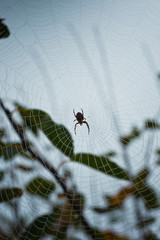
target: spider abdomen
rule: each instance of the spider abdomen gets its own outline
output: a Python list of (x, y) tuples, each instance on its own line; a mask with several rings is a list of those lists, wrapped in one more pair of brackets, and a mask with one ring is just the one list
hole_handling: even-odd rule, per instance
[(76, 115), (76, 117), (78, 121), (82, 121), (84, 118), (82, 114), (83, 113), (78, 112)]

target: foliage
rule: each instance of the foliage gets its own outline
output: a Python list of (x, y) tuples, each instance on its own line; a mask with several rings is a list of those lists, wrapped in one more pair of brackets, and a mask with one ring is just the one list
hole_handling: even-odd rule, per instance
[(123, 179), (125, 180), (129, 180), (129, 178), (125, 170), (118, 166), (119, 165), (115, 163), (108, 158), (109, 157), (103, 156), (99, 156), (86, 153), (80, 153), (78, 154), (77, 154), (72, 157), (72, 161), (75, 161), (90, 167), (99, 171), (117, 178)]
[(1, 19), (0, 17), (0, 39), (6, 38), (9, 37), (10, 33), (10, 32), (6, 24), (3, 23), (5, 19)]

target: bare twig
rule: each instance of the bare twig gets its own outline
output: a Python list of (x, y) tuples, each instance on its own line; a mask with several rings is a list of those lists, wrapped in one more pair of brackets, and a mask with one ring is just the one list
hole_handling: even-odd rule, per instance
[(2, 100), (0, 98), (0, 105), (3, 110), (5, 113), (9, 121), (16, 132), (20, 139), (24, 150), (29, 152), (31, 156), (37, 160), (47, 169), (48, 169), (55, 178), (63, 190), (70, 203), (75, 211), (79, 217), (79, 219), (83, 225), (85, 230), (87, 234), (91, 236), (92, 239), (96, 239), (95, 231), (94, 230), (87, 221), (82, 212), (82, 210), (77, 207), (72, 196), (68, 190), (66, 185), (64, 182), (63, 178), (60, 177), (56, 169), (49, 163), (47, 161), (44, 157), (41, 157), (39, 153), (29, 144), (25, 136), (25, 134), (22, 128), (19, 128), (15, 121), (14, 121), (12, 117), (12, 113), (5, 107)]

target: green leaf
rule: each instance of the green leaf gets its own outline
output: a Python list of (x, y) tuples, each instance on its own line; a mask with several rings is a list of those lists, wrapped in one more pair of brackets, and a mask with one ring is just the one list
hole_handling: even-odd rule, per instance
[(136, 189), (137, 193), (137, 195), (135, 196), (142, 198), (147, 209), (151, 209), (158, 208), (159, 206), (158, 199), (156, 194), (153, 188), (150, 187), (146, 185), (143, 185), (145, 186)]
[(145, 233), (144, 236), (144, 240), (159, 240), (159, 239), (152, 231), (148, 230), (149, 231)]
[(0, 181), (2, 181), (4, 177), (4, 173), (6, 173), (4, 171), (0, 171)]
[(144, 227), (149, 225), (155, 222), (155, 218), (151, 217), (147, 218), (146, 218), (142, 220), (142, 221), (135, 225), (137, 226), (137, 227), (141, 229), (141, 228), (145, 228)]
[(42, 237), (51, 233), (52, 231), (53, 233), (53, 224), (55, 221), (55, 214), (50, 214), (48, 215), (43, 215), (37, 218), (28, 226), (26, 230), (23, 234), (21, 238), (23, 240), (38, 240), (42, 238)]
[(1, 140), (0, 142), (0, 156), (1, 156), (6, 160), (10, 160), (17, 156), (18, 154), (26, 158), (33, 159), (30, 156), (29, 154), (28, 156), (27, 152), (26, 154), (21, 144), (19, 143), (3, 143)]
[(93, 209), (96, 213), (100, 214), (104, 214), (104, 213), (108, 212), (108, 208), (104, 207), (93, 207)]
[(9, 37), (10, 33), (9, 28), (8, 30), (7, 24), (6, 26), (3, 22), (5, 19), (0, 18), (0, 39)]
[(26, 229), (21, 238), (21, 240), (38, 240), (47, 235), (51, 235), (54, 236), (54, 239), (66, 239), (66, 232), (68, 227), (71, 223), (70, 217), (71, 219), (72, 213), (71, 215), (70, 205), (56, 205), (53, 210), (51, 214), (49, 214), (43, 215), (35, 219)]
[(0, 202), (4, 202), (12, 200), (14, 198), (19, 197), (21, 196), (23, 192), (22, 189), (18, 188), (3, 188), (5, 189), (0, 189)]
[(149, 171), (147, 168), (142, 169), (140, 172), (138, 172), (137, 176), (135, 176), (133, 181), (136, 186), (137, 188), (139, 184), (139, 187), (143, 186), (146, 182), (147, 177), (148, 177), (150, 172)]
[(56, 187), (54, 183), (46, 179), (40, 177), (36, 177), (38, 178), (34, 178), (31, 182), (29, 182), (26, 187), (27, 192), (33, 195), (37, 195), (46, 199), (47, 199), (50, 193), (54, 191)]
[(147, 122), (146, 120), (145, 127), (147, 129), (156, 129), (160, 128), (160, 126), (156, 121), (152, 120), (148, 120)]
[(19, 169), (26, 172), (33, 171), (35, 169), (32, 167), (30, 167), (19, 164), (18, 163), (15, 167), (18, 169)]
[(90, 154), (84, 153), (80, 153), (73, 156), (72, 161), (76, 161), (77, 162), (85, 165), (99, 171), (112, 176), (120, 179), (129, 180), (129, 178), (126, 171), (124, 170), (115, 163), (111, 161), (107, 158), (103, 156), (98, 156)]
[(120, 142), (125, 146), (127, 146), (130, 142), (131, 144), (131, 140), (132, 141), (138, 137), (140, 136), (141, 132), (135, 127), (134, 127), (131, 133), (127, 136), (122, 137), (120, 138)]
[(156, 154), (159, 155), (160, 155), (160, 149), (157, 149)]
[(81, 209), (84, 208), (85, 200), (84, 194), (83, 196), (81, 193), (75, 192), (77, 193), (71, 192), (70, 195), (73, 200), (74, 204), (77, 208), (77, 209)]
[(0, 129), (0, 139), (5, 136), (5, 129), (1, 128)]
[(116, 153), (113, 151), (107, 153), (103, 156), (105, 157), (109, 157), (107, 158), (111, 157), (116, 156)]
[(26, 109), (21, 106), (20, 107), (17, 103), (16, 106), (18, 106), (18, 110), (23, 119), (25, 123), (25, 126), (29, 128), (36, 135), (39, 128), (47, 137), (55, 147), (56, 147), (63, 153), (67, 156), (72, 157), (74, 149), (73, 142), (73, 140), (68, 130), (62, 125), (56, 124), (51, 118), (48, 114), (43, 111), (35, 109)]

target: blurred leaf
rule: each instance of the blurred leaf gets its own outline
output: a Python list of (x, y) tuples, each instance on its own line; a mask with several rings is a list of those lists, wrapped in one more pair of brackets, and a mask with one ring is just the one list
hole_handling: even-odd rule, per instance
[(104, 207), (93, 207), (93, 209), (96, 213), (101, 214), (108, 212), (108, 208)]
[(0, 18), (0, 39), (9, 37), (10, 33), (10, 32), (6, 24), (3, 23), (3, 22), (5, 19)]
[(56, 147), (67, 156), (72, 157), (74, 148), (73, 144), (73, 140), (68, 130), (62, 125), (56, 124), (51, 118), (48, 114), (43, 111), (35, 109), (26, 109), (21, 106), (18, 104), (15, 105), (18, 106), (18, 110), (24, 121), (26, 126), (27, 127), (35, 134), (37, 135), (38, 129), (42, 130), (42, 131), (47, 137), (55, 147)]
[(59, 205), (55, 206), (52, 213), (47, 215), (43, 215), (37, 218), (30, 224), (29, 225), (24, 232), (21, 238), (21, 240), (36, 240), (41, 239), (45, 236), (50, 235), (54, 236), (54, 239), (58, 239), (60, 240), (67, 239), (66, 235), (67, 233), (67, 228), (71, 225), (72, 221), (72, 217), (74, 214), (71, 209), (71, 205), (68, 203), (66, 204), (65, 202), (65, 204), (61, 206)]
[(92, 229), (94, 230), (95, 238), (95, 239), (100, 240), (106, 240), (106, 239), (103, 232), (95, 228), (96, 229)]
[(141, 222), (136, 225), (139, 229), (140, 227), (140, 229), (145, 227), (155, 222), (155, 220), (152, 216), (151, 218), (147, 218), (142, 220)]
[(156, 155), (160, 155), (160, 149), (157, 149), (156, 153), (158, 154)]
[(133, 128), (132, 132), (130, 132), (132, 133), (127, 136), (122, 137), (120, 138), (120, 142), (125, 146), (126, 146), (132, 141), (138, 137), (139, 137), (141, 133), (136, 127), (134, 128)]
[(148, 120), (147, 122), (146, 120), (145, 127), (147, 129), (156, 129), (160, 128), (160, 125), (156, 122), (154, 121), (156, 120)]
[(156, 162), (157, 165), (160, 165), (160, 157)]
[(33, 171), (35, 169), (32, 167), (30, 167), (19, 164), (18, 164), (14, 167), (23, 171), (30, 172), (28, 171)]
[(59, 199), (67, 199), (67, 196), (63, 193), (58, 193), (57, 196)]
[(126, 199), (127, 198), (131, 195), (135, 193), (136, 187), (133, 185), (128, 185), (130, 186), (123, 187), (118, 193), (113, 196), (105, 196), (105, 199), (106, 197), (108, 203), (108, 207), (98, 208), (100, 207), (94, 207), (93, 210), (98, 213), (101, 214), (106, 213), (121, 207), (124, 202)]
[(26, 158), (32, 159), (31, 158), (27, 153), (26, 154), (21, 144), (19, 143), (3, 143), (1, 140), (0, 143), (0, 156), (1, 156), (6, 160), (10, 160), (18, 155), (18, 154)]
[(1, 128), (0, 131), (0, 140), (4, 135), (5, 137), (5, 129)]
[(38, 195), (46, 199), (47, 199), (50, 193), (54, 191), (56, 187), (54, 183), (46, 179), (40, 177), (36, 177), (38, 178), (34, 178), (31, 182), (29, 182), (26, 187), (27, 192), (33, 195)]
[(106, 240), (129, 240), (129, 238), (116, 233), (110, 230), (105, 230), (103, 233), (104, 236)]
[(137, 194), (135, 195), (138, 197), (142, 198), (144, 202), (147, 209), (151, 209), (158, 208), (159, 206), (158, 199), (156, 194), (154, 190), (152, 190), (154, 189), (146, 185), (143, 185), (145, 186), (136, 189)]
[(146, 207), (149, 209), (155, 208), (159, 207), (158, 200), (156, 193), (154, 190), (154, 189), (147, 185), (146, 181), (149, 174), (150, 173), (148, 169), (146, 168), (144, 169), (143, 169), (139, 172), (138, 172), (137, 176), (135, 176), (133, 181), (135, 185), (136, 189), (136, 196), (143, 199), (144, 202)]
[(121, 189), (116, 195), (111, 197), (107, 200), (109, 200), (109, 208), (121, 207), (124, 202), (126, 199), (127, 198), (136, 191), (134, 190), (136, 189), (134, 185), (129, 185), (131, 186), (127, 186)]
[(52, 231), (53, 225), (54, 223), (56, 218), (55, 214), (51, 214), (47, 215), (44, 215), (40, 216), (33, 221), (27, 228), (23, 234), (21, 238), (21, 240), (38, 240), (42, 238), (44, 236), (52, 233), (53, 231), (54, 233), (54, 228)]
[(128, 176), (125, 170), (124, 170), (115, 163), (111, 161), (107, 158), (102, 156), (98, 156), (85, 153), (80, 153), (73, 156), (72, 161), (75, 161), (90, 167), (104, 173), (120, 179), (129, 180)]
[(0, 171), (0, 181), (2, 181), (4, 177), (4, 173), (6, 173), (4, 171)]
[(74, 207), (75, 205), (78, 210), (78, 208), (81, 209), (84, 207), (85, 201), (84, 195), (81, 194), (77, 192), (75, 193), (70, 193), (70, 195), (72, 198), (74, 202)]
[[(2, 240), (8, 240), (9, 238), (9, 233), (8, 235), (7, 230), (5, 233), (6, 228), (5, 230), (1, 228), (0, 229), (0, 236)], [(1, 217), (1, 216), (0, 215), (0, 217)], [(6, 222), (6, 219), (5, 220)], [(8, 222), (8, 219), (7, 220)]]
[(149, 171), (147, 168), (146, 168), (142, 169), (142, 170), (138, 172), (137, 176), (135, 176), (133, 181), (137, 188), (139, 185), (139, 187), (143, 186), (146, 182), (147, 177), (148, 177), (150, 172)]
[(18, 188), (3, 188), (5, 189), (0, 189), (0, 202), (4, 202), (12, 200), (14, 198), (19, 197), (21, 196), (23, 192), (22, 189)]
[(69, 237), (71, 238), (67, 238), (67, 240), (82, 240), (80, 238), (74, 237)]
[(160, 73), (157, 73), (157, 76), (160, 80)]
[(109, 157), (107, 158), (115, 156), (117, 154), (113, 151), (107, 153), (103, 156), (105, 157)]
[(158, 160), (157, 158), (156, 164), (160, 165), (160, 149), (157, 149), (156, 153), (158, 156)]
[(144, 234), (144, 240), (159, 240), (159, 238), (157, 238), (157, 237), (153, 232), (149, 230), (149, 231)]
[(68, 179), (72, 179), (72, 173), (69, 169), (65, 169), (64, 172), (64, 177), (65, 181)]

